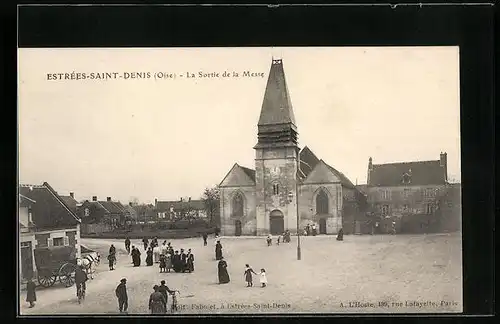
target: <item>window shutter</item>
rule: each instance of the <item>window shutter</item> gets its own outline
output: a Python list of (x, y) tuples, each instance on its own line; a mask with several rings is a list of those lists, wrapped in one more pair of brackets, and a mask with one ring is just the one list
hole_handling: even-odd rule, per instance
[(47, 241), (47, 245), (48, 247), (52, 247), (53, 245), (53, 239), (52, 238), (48, 238)]
[(64, 246), (69, 246), (69, 239), (66, 235), (64, 238)]

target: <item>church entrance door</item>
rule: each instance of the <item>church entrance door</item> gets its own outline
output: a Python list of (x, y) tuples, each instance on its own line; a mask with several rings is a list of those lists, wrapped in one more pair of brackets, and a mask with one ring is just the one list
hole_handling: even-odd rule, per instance
[(236, 220), (235, 223), (235, 236), (241, 236), (242, 230), (241, 226), (242, 228), (241, 222), (240, 220)]
[(278, 235), (283, 233), (284, 231), (284, 216), (282, 212), (278, 210), (275, 210), (270, 213), (270, 233), (273, 235)]
[(320, 218), (319, 221), (319, 234), (327, 234), (326, 218)]

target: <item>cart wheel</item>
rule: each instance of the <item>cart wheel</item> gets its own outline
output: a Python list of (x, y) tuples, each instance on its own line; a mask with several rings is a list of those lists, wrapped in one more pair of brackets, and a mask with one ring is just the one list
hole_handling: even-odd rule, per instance
[(68, 263), (64, 264), (63, 264), (59, 270), (59, 279), (61, 283), (62, 284), (66, 287), (72, 287), (75, 282), (73, 277), (73, 273), (74, 273), (76, 269), (76, 265)]
[(38, 281), (41, 286), (47, 288), (53, 286), (56, 280), (57, 279), (55, 275), (50, 274), (47, 274), (43, 275), (38, 275)]

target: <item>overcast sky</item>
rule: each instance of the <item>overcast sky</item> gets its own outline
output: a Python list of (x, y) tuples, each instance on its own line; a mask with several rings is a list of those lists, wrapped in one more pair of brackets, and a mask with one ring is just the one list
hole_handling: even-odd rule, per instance
[[(134, 196), (144, 203), (158, 200), (174, 200), (184, 197), (199, 198), (205, 187), (219, 184), (235, 162), (254, 169), (254, 146), (257, 140), (257, 124), (272, 57), (282, 58), (298, 129), (300, 147), (307, 145), (317, 156), (343, 173), (354, 183), (366, 183), (368, 157), (373, 157), (374, 164), (403, 161), (437, 160), (441, 151), (447, 151), (449, 177), (460, 181), (459, 66), (458, 47), (356, 48), (226, 48), (182, 49), (19, 49), (19, 175), (21, 183), (38, 184), (47, 181), (63, 196), (73, 191), (78, 201), (95, 195), (104, 200), (109, 196), (126, 203)], [(151, 79), (73, 80), (47, 80), (47, 73), (88, 73), (107, 72), (151, 72)], [(209, 72), (237, 71), (240, 77), (221, 78), (187, 78), (187, 71), (198, 75), (198, 71)], [(176, 79), (154, 80), (154, 72), (176, 73)], [(263, 73), (264, 77), (241, 77), (242, 71)]]

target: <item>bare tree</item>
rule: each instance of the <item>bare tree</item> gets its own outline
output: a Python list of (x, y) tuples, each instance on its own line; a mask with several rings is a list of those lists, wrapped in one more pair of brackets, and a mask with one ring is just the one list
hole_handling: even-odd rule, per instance
[(207, 211), (207, 215), (209, 218), (210, 224), (213, 224), (214, 220), (214, 218), (218, 213), (219, 211), (220, 193), (218, 186), (215, 186), (211, 188), (205, 188), (202, 198), (202, 199), (204, 203), (206, 213)]

